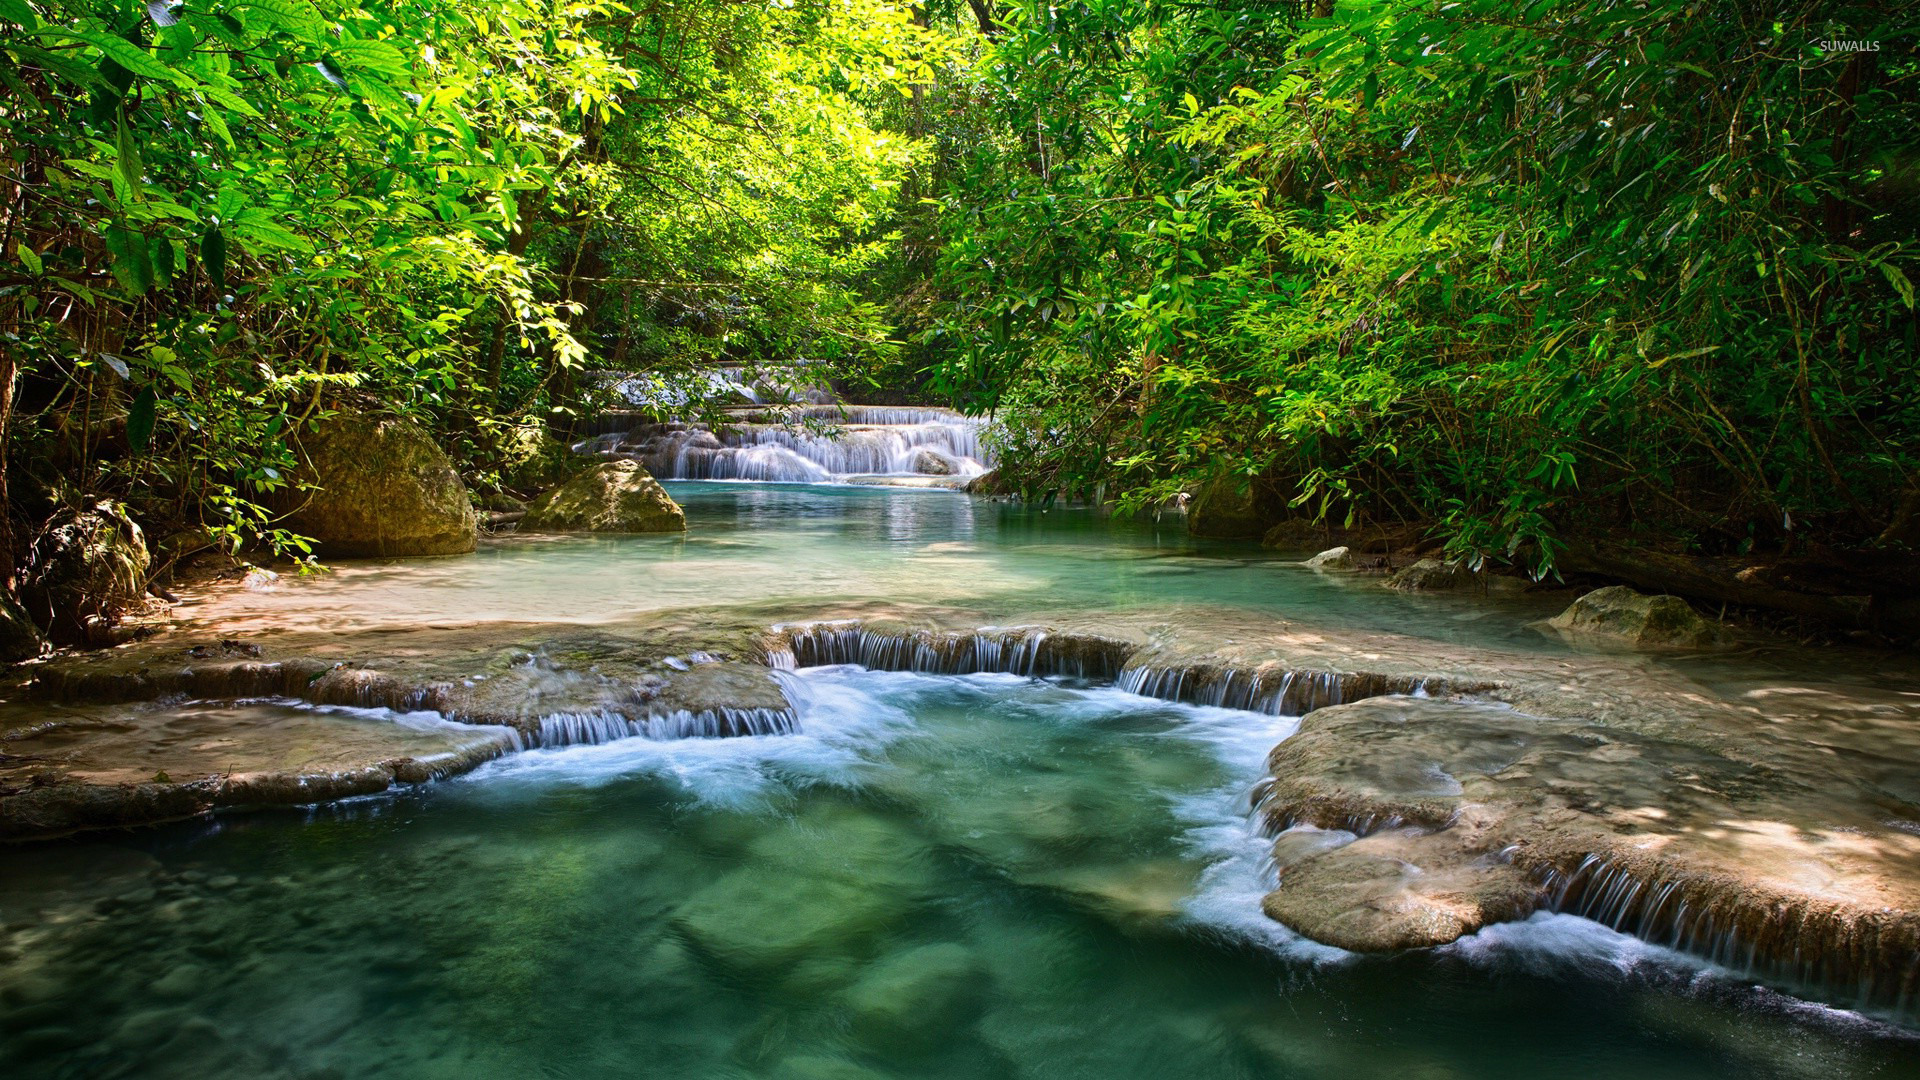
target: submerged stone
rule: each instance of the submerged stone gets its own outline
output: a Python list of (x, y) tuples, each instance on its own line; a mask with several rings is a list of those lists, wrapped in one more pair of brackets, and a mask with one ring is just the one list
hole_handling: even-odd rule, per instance
[(299, 437), (299, 452), (307, 464), (301, 477), (312, 489), (279, 493), (272, 502), (287, 514), (286, 528), (314, 538), (322, 557), (388, 557), (460, 554), (475, 550), (478, 520), (465, 486), (447, 455), (422, 429), (407, 421), (345, 412), (314, 424)]
[(938, 943), (895, 952), (870, 966), (847, 996), (851, 1027), (856, 1036), (878, 1049), (930, 1050), (953, 1038), (956, 1030), (970, 1019), (979, 1006), (982, 973), (969, 949), (957, 943)]
[(720, 965), (743, 974), (777, 974), (811, 955), (826, 953), (865, 954), (875, 938), (900, 921), (903, 913), (893, 899), (876, 889), (839, 878), (796, 873), (785, 868), (749, 867), (729, 874), (690, 897), (680, 908), (673, 922), (693, 947)]
[(579, 531), (635, 533), (684, 531), (685, 513), (639, 462), (624, 459), (604, 462), (539, 497), (530, 506), (519, 527), (524, 531)]
[(1715, 645), (1725, 640), (1721, 627), (1698, 614), (1680, 597), (1668, 595), (1645, 595), (1625, 586), (1611, 586), (1589, 592), (1576, 600), (1564, 613), (1548, 621), (1557, 630), (1616, 638), (1638, 646), (1668, 645), (1698, 647)]

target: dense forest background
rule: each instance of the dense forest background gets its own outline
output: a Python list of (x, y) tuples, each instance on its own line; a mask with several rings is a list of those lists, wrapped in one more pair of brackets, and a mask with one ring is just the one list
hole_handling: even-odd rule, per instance
[(346, 3), (339, 0), (0, 0), (4, 224), (0, 226), (0, 577), (62, 504), (122, 499), (151, 533), (198, 530), (234, 551), (304, 552), (269, 506), (298, 476), (292, 434), (312, 418), (349, 405), (408, 415), (436, 432), (478, 493), (505, 482), (544, 431), (565, 435), (636, 379), (680, 413), (709, 407), (713, 365), (800, 370), (854, 400), (938, 402), (994, 418), (1002, 485), (1031, 497), (1105, 497), (1127, 510), (1212, 485), (1287, 514), (1338, 525), (1409, 523), (1462, 557), (1546, 572), (1594, 536), (1702, 555), (1906, 554), (1920, 542), (1920, 388), (1914, 282), (1920, 275), (1920, 14), (1912, 5), (1725, 2), (1274, 0), (888, 3), (872, 0)]

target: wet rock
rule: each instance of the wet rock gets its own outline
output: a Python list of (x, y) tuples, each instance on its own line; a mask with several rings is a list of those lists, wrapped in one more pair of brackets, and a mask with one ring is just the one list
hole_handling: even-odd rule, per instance
[(1219, 538), (1255, 538), (1265, 534), (1277, 514), (1277, 509), (1258, 481), (1237, 475), (1209, 481), (1194, 492), (1188, 507), (1187, 524), (1189, 533), (1196, 536)]
[(1887, 823), (1826, 749), (1756, 732), (1730, 742), (1651, 716), (1646, 702), (1614, 723), (1540, 715), (1488, 704), (1385, 697), (1315, 711), (1268, 757), (1272, 778), (1259, 804), (1269, 828), (1280, 832), (1304, 824), (1363, 835), (1351, 844), (1321, 853), (1288, 849), (1279, 888), (1263, 904), (1268, 914), (1312, 937), (1358, 950), (1435, 944), (1487, 922), (1521, 917), (1535, 907), (1589, 916), (1627, 932), (1791, 981), (1891, 999), (1920, 972), (1920, 888), (1909, 869), (1920, 856), (1920, 837)]
[(1489, 923), (1523, 917), (1537, 906), (1541, 890), (1520, 871), (1492, 860), (1451, 836), (1439, 837), (1422, 829), (1390, 829), (1293, 861), (1282, 874), (1280, 887), (1263, 899), (1263, 910), (1271, 917), (1317, 941), (1358, 952), (1376, 952), (1428, 947), (1450, 942)]
[(1359, 564), (1348, 547), (1340, 546), (1322, 551), (1306, 561), (1304, 565), (1313, 569), (1327, 571), (1350, 571), (1359, 569)]
[(1477, 576), (1462, 564), (1428, 558), (1421, 560), (1392, 574), (1385, 583), (1388, 587), (1406, 591), (1436, 591), (1460, 588), (1473, 584)]
[(637, 533), (684, 531), (685, 514), (654, 478), (637, 462), (624, 459), (604, 462), (534, 500), (520, 524), (522, 531), (584, 531)]
[(971, 495), (992, 496), (1004, 496), (1011, 493), (1011, 489), (1004, 480), (998, 469), (990, 469), (968, 481), (962, 490)]
[(959, 470), (958, 462), (948, 455), (929, 448), (923, 448), (914, 454), (910, 466), (912, 472), (927, 475), (947, 476), (956, 474)]
[(939, 943), (894, 953), (871, 966), (847, 996), (851, 1026), (855, 1035), (878, 1050), (927, 1050), (948, 1042), (979, 1006), (980, 970), (968, 948), (956, 943)]
[(421, 428), (407, 421), (345, 411), (313, 425), (299, 437), (299, 452), (308, 465), (300, 478), (313, 488), (276, 495), (274, 505), (287, 513), (286, 527), (315, 539), (322, 557), (392, 557), (455, 554), (474, 551), (478, 521), (466, 488), (448, 457)]
[(1660, 646), (1664, 645), (1702, 647), (1721, 643), (1725, 637), (1719, 626), (1699, 615), (1680, 597), (1668, 595), (1645, 595), (1625, 586), (1611, 586), (1590, 592), (1577, 599), (1564, 613), (1548, 621), (1550, 626), (1562, 631), (1611, 637), (1639, 646)]
[[(101, 646), (118, 643), (122, 636), (115, 631), (123, 617), (147, 611), (146, 581), (150, 558), (141, 530), (118, 503), (103, 500), (83, 508), (65, 507), (55, 513), (34, 540), (25, 561), (19, 588), (21, 606), (55, 644)], [(25, 647), (25, 640), (16, 638), (16, 647)]]

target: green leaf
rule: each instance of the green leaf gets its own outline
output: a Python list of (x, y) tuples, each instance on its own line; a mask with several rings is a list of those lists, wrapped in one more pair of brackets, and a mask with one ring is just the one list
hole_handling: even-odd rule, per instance
[(106, 241), (113, 265), (113, 273), (125, 290), (133, 297), (144, 295), (152, 285), (151, 266), (145, 235), (119, 226), (110, 226), (106, 233)]
[(113, 34), (95, 31), (76, 31), (48, 26), (37, 33), (44, 37), (55, 37), (78, 41), (93, 46), (106, 57), (132, 73), (177, 85), (192, 86), (194, 79), (164, 64), (147, 50)]
[(116, 128), (116, 166), (120, 176), (125, 183), (133, 200), (138, 201), (141, 197), (141, 179), (144, 171), (137, 142), (134, 138), (123, 107), (118, 118)]
[(217, 290), (225, 292), (227, 288), (226, 277), (226, 247), (224, 235), (218, 226), (208, 228), (202, 239), (200, 247), (201, 258), (210, 280)]
[(155, 425), (156, 407), (156, 395), (151, 385), (139, 389), (130, 406), (127, 417), (127, 435), (130, 446), (136, 452), (144, 452), (150, 444)]
[(22, 264), (32, 275), (39, 276), (44, 272), (43, 264), (39, 255), (22, 240), (16, 244), (16, 252)]
[(1898, 293), (1905, 304), (1911, 311), (1915, 306), (1916, 299), (1914, 285), (1901, 270), (1890, 262), (1884, 261), (1879, 264), (1883, 273)]

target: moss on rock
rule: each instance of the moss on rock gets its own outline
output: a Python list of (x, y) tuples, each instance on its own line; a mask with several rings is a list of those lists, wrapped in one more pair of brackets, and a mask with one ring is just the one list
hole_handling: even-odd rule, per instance
[(466, 488), (448, 456), (420, 427), (405, 421), (344, 412), (312, 425), (300, 438), (300, 449), (309, 466), (302, 478), (312, 490), (289, 493), (278, 500), (289, 512), (286, 527), (315, 539), (318, 553), (324, 557), (388, 557), (456, 554), (474, 551), (478, 521)]
[(539, 497), (531, 505), (519, 528), (526, 531), (672, 532), (685, 530), (685, 513), (643, 467), (630, 459), (604, 462)]
[(1701, 647), (1719, 644), (1724, 637), (1719, 626), (1699, 615), (1680, 597), (1668, 595), (1645, 595), (1625, 586), (1609, 586), (1583, 595), (1548, 624), (1560, 630), (1614, 637), (1639, 646), (1664, 645)]

